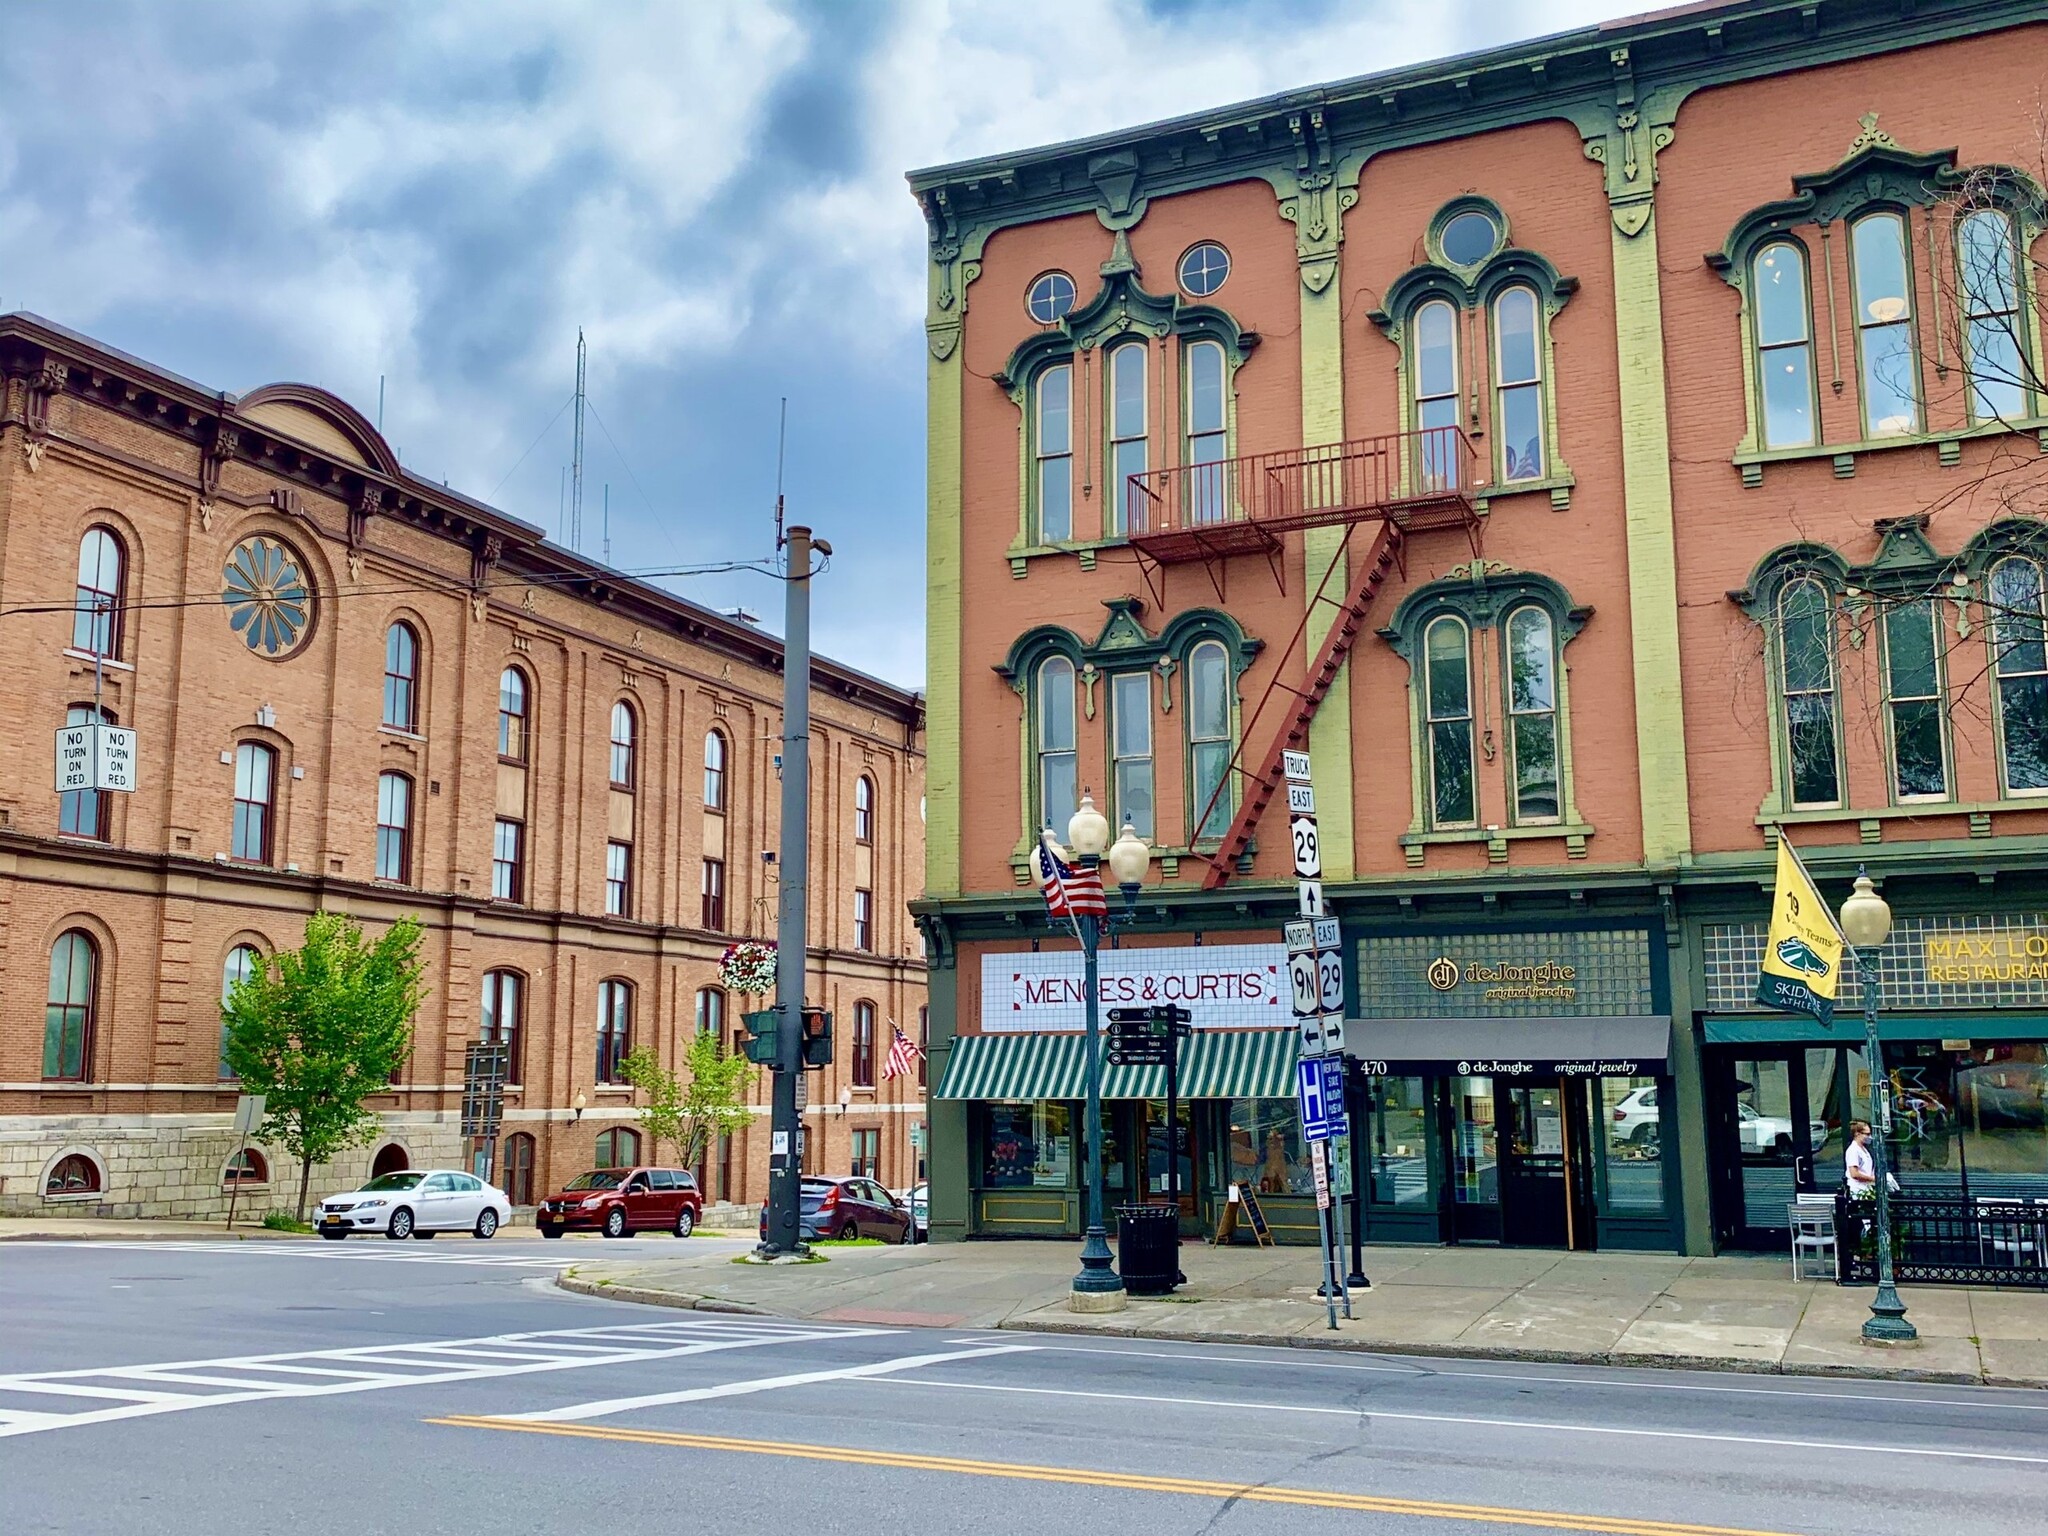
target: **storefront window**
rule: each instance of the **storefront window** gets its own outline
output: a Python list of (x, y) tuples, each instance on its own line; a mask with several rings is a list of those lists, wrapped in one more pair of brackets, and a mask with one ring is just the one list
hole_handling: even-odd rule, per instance
[(1367, 1123), (1370, 1199), (1374, 1205), (1428, 1209), (1435, 1205), (1428, 1164), (1428, 1117), (1425, 1080), (1416, 1076), (1372, 1080)]
[(1986, 1045), (1954, 1057), (1954, 1086), (1959, 1148), (1972, 1195), (2048, 1197), (2048, 1045), (2031, 1042)]
[(1241, 1099), (1229, 1101), (1230, 1182), (1250, 1184), (1259, 1195), (1314, 1195), (1313, 1175), (1300, 1130), (1298, 1107), (1292, 1099)]
[(1147, 1196), (1166, 1196), (1169, 1192), (1169, 1145), (1178, 1161), (1178, 1183), (1172, 1186), (1184, 1200), (1194, 1194), (1194, 1172), (1191, 1104), (1183, 1099), (1176, 1104), (1178, 1119), (1174, 1134), (1169, 1136), (1166, 1120), (1166, 1105), (1164, 1100), (1147, 1100), (1144, 1105), (1147, 1153)]
[(992, 1102), (986, 1106), (987, 1122), (981, 1185), (993, 1189), (1042, 1187), (1065, 1188), (1072, 1184), (1073, 1148), (1070, 1105), (1044, 1101)]
[(1609, 1078), (1596, 1080), (1595, 1119), (1600, 1165), (1599, 1185), (1602, 1214), (1614, 1216), (1662, 1216), (1665, 1207), (1660, 1125), (1662, 1102), (1670, 1087), (1651, 1077)]
[(1452, 1151), (1453, 1197), (1461, 1205), (1498, 1205), (1500, 1197), (1496, 1139), (1493, 1081), (1490, 1077), (1457, 1077), (1451, 1082), (1455, 1122)]

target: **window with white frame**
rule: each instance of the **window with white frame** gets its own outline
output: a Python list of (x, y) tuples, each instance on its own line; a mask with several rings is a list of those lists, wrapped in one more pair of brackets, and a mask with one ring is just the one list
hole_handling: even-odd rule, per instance
[(1139, 837), (1151, 840), (1155, 833), (1151, 690), (1152, 678), (1146, 671), (1116, 674), (1111, 681), (1111, 728), (1114, 825), (1129, 820)]
[(1037, 675), (1037, 776), (1039, 825), (1053, 828), (1056, 836), (1064, 838), (1068, 821), (1078, 808), (1076, 670), (1070, 658), (1053, 655), (1040, 664)]
[(120, 648), (125, 566), (125, 552), (119, 536), (110, 528), (97, 525), (87, 530), (80, 542), (71, 648), (106, 657), (117, 656)]
[(1519, 284), (1502, 289), (1493, 302), (1493, 327), (1495, 347), (1495, 434), (1500, 446), (1500, 478), (1506, 482), (1543, 478), (1546, 460), (1539, 302), (1533, 289)]
[(1042, 368), (1033, 382), (1033, 495), (1039, 543), (1050, 544), (1073, 538), (1073, 425), (1072, 420), (1073, 364), (1059, 363)]
[(1130, 497), (1144, 493), (1130, 484), (1131, 477), (1144, 474), (1148, 467), (1147, 344), (1129, 341), (1112, 349), (1107, 357), (1108, 397), (1106, 416), (1109, 429), (1107, 535), (1116, 538), (1128, 532)]
[(1510, 612), (1505, 628), (1510, 735), (1512, 811), (1518, 826), (1556, 821), (1561, 815), (1561, 796), (1556, 649), (1554, 624), (1548, 611), (1537, 604), (1526, 604)]
[(1219, 342), (1203, 340), (1190, 343), (1185, 350), (1186, 387), (1184, 463), (1191, 467), (1186, 477), (1186, 518), (1195, 524), (1223, 521), (1229, 514), (1227, 470), (1223, 463), (1227, 456), (1227, 370), (1224, 350)]
[(1231, 715), (1231, 670), (1227, 648), (1219, 640), (1198, 642), (1189, 652), (1186, 665), (1186, 717), (1191, 820), (1202, 818), (1192, 831), (1190, 843), (1221, 838), (1229, 828), (1235, 805), (1227, 782), (1232, 742)]
[(605, 909), (607, 915), (625, 917), (631, 915), (632, 848), (628, 842), (610, 839), (606, 844)]
[(1460, 422), (1460, 391), (1457, 340), (1457, 310), (1446, 300), (1430, 300), (1415, 310), (1412, 369), (1415, 427), (1424, 434), (1420, 450), (1425, 487), (1436, 488), (1450, 484), (1456, 473), (1455, 432)]
[(1901, 213), (1883, 211), (1862, 216), (1851, 227), (1851, 264), (1860, 373), (1859, 378), (1865, 433), (1870, 439), (1918, 433), (1922, 420), (1906, 224)]
[(1767, 244), (1758, 251), (1751, 264), (1752, 316), (1763, 446), (1770, 449), (1811, 446), (1818, 437), (1810, 298), (1804, 249), (1788, 239)]
[(1474, 726), (1470, 658), (1470, 632), (1463, 618), (1446, 614), (1431, 621), (1424, 633), (1424, 721), (1426, 729), (1431, 825), (1440, 828), (1469, 826), (1477, 821), (1473, 733)]

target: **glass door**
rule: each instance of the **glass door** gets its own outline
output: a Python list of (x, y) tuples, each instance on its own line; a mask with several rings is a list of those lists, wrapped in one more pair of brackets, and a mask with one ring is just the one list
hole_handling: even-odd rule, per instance
[(1502, 1235), (1501, 1188), (1495, 1088), (1491, 1077), (1456, 1077), (1449, 1080), (1447, 1112), (1449, 1128), (1451, 1203), (1451, 1237), (1453, 1241), (1499, 1241)]
[(1520, 1246), (1567, 1247), (1572, 1237), (1567, 1174), (1571, 1150), (1564, 1094), (1557, 1080), (1503, 1086), (1500, 1135), (1500, 1179), (1503, 1243)]
[(1786, 1048), (1768, 1053), (1723, 1057), (1718, 1064), (1712, 1109), (1720, 1235), (1725, 1244), (1762, 1250), (1784, 1249), (1789, 1241), (1789, 1208), (1800, 1194), (1831, 1193), (1843, 1177), (1847, 1082), (1840, 1048)]
[(1196, 1207), (1194, 1174), (1196, 1166), (1193, 1108), (1188, 1100), (1180, 1100), (1175, 1104), (1177, 1124), (1168, 1131), (1165, 1100), (1148, 1100), (1143, 1103), (1144, 1141), (1148, 1153), (1145, 1198), (1148, 1203), (1165, 1203), (1174, 1187), (1169, 1180), (1170, 1157), (1177, 1166), (1177, 1193), (1183, 1220), (1193, 1217)]

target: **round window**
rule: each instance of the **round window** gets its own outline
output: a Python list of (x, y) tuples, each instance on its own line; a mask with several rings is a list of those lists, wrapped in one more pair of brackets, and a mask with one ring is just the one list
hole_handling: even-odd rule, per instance
[(1497, 223), (1489, 213), (1469, 208), (1455, 215), (1445, 223), (1439, 235), (1439, 245), (1445, 260), (1454, 265), (1464, 267), (1475, 266), (1494, 253), (1500, 238)]
[(1041, 275), (1032, 282), (1027, 293), (1027, 309), (1033, 319), (1042, 324), (1052, 324), (1071, 311), (1076, 295), (1074, 280), (1063, 271), (1051, 271)]
[(233, 549), (224, 568), (222, 601), (227, 608), (231, 627), (242, 636), (250, 650), (272, 657), (281, 657), (295, 649), (307, 633), (312, 615), (312, 593), (299, 556), (283, 543), (260, 535), (243, 540)]
[(1221, 246), (1212, 242), (1204, 242), (1193, 247), (1182, 256), (1177, 270), (1181, 287), (1192, 296), (1207, 297), (1220, 289), (1230, 273), (1230, 256)]

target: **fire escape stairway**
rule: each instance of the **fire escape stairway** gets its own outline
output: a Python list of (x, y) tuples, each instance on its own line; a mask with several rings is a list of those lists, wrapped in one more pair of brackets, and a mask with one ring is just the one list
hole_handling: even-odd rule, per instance
[[(1249, 848), (1261, 817), (1283, 783), (1283, 752), (1306, 749), (1311, 724), (1333, 685), (1385, 580), (1400, 560), (1403, 533), (1392, 521), (1383, 519), (1341, 606), (1326, 593), (1334, 559), (1287, 648), (1278, 661), (1273, 678), (1246, 725), (1237, 754), (1221, 782), (1226, 786), (1239, 774), (1246, 780), (1242, 800), (1203, 877), (1203, 890), (1221, 888)], [(1305, 652), (1309, 620), (1323, 604), (1340, 608), (1299, 689), (1281, 680), (1288, 661), (1298, 652)], [(1291, 698), (1261, 756), (1247, 757), (1247, 747), (1269, 703), (1282, 693)]]

